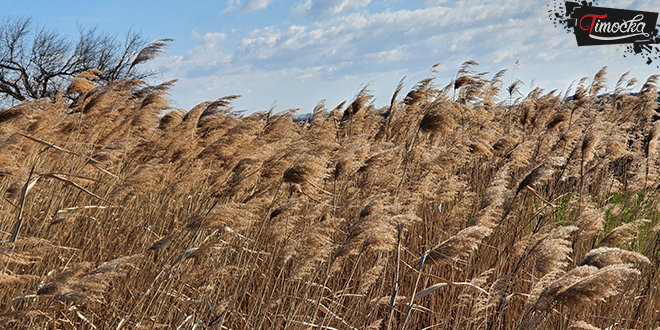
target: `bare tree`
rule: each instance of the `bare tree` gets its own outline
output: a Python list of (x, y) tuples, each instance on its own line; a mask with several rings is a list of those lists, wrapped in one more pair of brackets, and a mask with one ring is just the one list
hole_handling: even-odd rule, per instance
[[(33, 31), (31, 18), (20, 17), (16, 18), (5, 18), (0, 24), (0, 103), (6, 103), (13, 100), (19, 101), (55, 96), (60, 88), (78, 74), (89, 69), (97, 69), (102, 72), (99, 76), (101, 81), (112, 81), (124, 78), (145, 79), (158, 73), (152, 70), (138, 70), (134, 66), (146, 60), (139, 58), (150, 46), (141, 33), (129, 30), (123, 40), (111, 35), (98, 32), (96, 28), (86, 29), (78, 26), (79, 36), (77, 41), (73, 42), (55, 30), (37, 27)], [(161, 48), (172, 39), (162, 39), (156, 42)]]

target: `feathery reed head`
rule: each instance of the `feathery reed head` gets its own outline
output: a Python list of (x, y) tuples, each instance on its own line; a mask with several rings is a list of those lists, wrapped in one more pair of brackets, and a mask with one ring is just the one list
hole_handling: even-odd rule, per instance
[(91, 69), (83, 72), (79, 74), (74, 78), (69, 86), (66, 91), (66, 94), (70, 95), (71, 94), (85, 93), (95, 88), (97, 86), (91, 81), (98, 78), (99, 73), (101, 75), (101, 71), (95, 69)]
[(579, 265), (582, 266), (588, 265), (589, 266), (594, 266), (598, 268), (602, 268), (614, 265), (628, 263), (634, 263), (634, 262), (647, 264), (650, 263), (648, 258), (636, 252), (624, 250), (618, 248), (604, 247), (600, 247), (587, 253)]
[(155, 41), (151, 43), (145, 47), (137, 54), (135, 58), (132, 62), (129, 68), (129, 72), (137, 65), (142, 63), (153, 59), (163, 54), (168, 47), (168, 42), (172, 42), (174, 40), (170, 38), (164, 38)]
[(443, 260), (455, 261), (459, 258), (466, 256), (474, 250), (477, 249), (482, 240), (491, 234), (492, 230), (488, 227), (476, 226), (472, 226), (459, 231), (458, 233), (427, 252), (428, 258), (430, 260), (438, 261)]
[(435, 132), (439, 132), (445, 134), (447, 134), (453, 131), (457, 125), (448, 108), (446, 108), (451, 106), (443, 102), (435, 102), (426, 113), (420, 122), (419, 126), (422, 131)]

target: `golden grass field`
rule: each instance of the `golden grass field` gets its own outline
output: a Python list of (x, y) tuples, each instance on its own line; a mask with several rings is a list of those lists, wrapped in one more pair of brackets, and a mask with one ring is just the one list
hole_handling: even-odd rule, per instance
[(0, 111), (0, 194), (0, 326), (5, 329), (643, 329), (659, 329), (660, 186), (660, 121), (655, 122), (658, 93), (658, 75), (641, 81), (623, 75), (606, 95), (606, 68), (561, 93), (535, 88), (523, 96), (517, 81), (506, 88), (503, 81), (514, 80), (502, 71), (494, 75), (478, 72), (472, 60), (459, 68), (456, 79), (444, 88), (433, 78), (433, 70), (409, 92), (397, 88), (390, 106), (377, 110), (366, 87), (351, 101), (327, 108), (321, 101), (309, 121), (292, 121), (294, 111), (244, 114), (232, 108), (233, 95), (198, 105), (189, 111), (171, 110), (166, 93), (174, 82), (153, 86), (132, 79), (97, 85), (94, 70), (80, 74), (58, 98), (31, 101)]

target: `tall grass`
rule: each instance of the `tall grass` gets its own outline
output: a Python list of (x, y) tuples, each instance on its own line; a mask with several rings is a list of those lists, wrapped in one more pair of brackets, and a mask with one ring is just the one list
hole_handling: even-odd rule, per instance
[(635, 80), (622, 75), (614, 91), (606, 93), (606, 68), (564, 95), (536, 88), (518, 99), (518, 81), (505, 89), (502, 70), (490, 78), (471, 60), (460, 67), (456, 80), (441, 89), (433, 78), (423, 80), (403, 97), (401, 82), (389, 106), (379, 110), (372, 105), (373, 94), (364, 87), (354, 99), (329, 110), (320, 102), (309, 121), (293, 122), (293, 111), (245, 114), (232, 108), (233, 95), (197, 105), (187, 112), (170, 108), (166, 92), (173, 82), (155, 86), (128, 79), (100, 86), (95, 83), (96, 70), (82, 74), (68, 90), (73, 102), (61, 97), (31, 101), (0, 111), (0, 262), (0, 322), (5, 329), (67, 328), (122, 329), (567, 329), (658, 328), (659, 198), (660, 170), (657, 76), (652, 76), (636, 91)]

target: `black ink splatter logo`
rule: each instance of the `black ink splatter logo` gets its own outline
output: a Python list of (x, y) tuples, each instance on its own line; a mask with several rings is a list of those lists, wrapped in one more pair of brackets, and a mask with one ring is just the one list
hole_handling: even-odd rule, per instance
[(582, 2), (567, 1), (562, 3), (555, 3), (549, 13), (555, 25), (562, 25), (567, 31), (575, 34), (578, 46), (587, 46), (621, 44), (625, 44), (625, 52), (643, 56), (648, 64), (652, 63), (654, 59), (658, 59), (660, 55), (660, 49), (657, 45), (660, 41), (657, 22), (658, 12), (651, 12), (599, 7), (594, 6), (595, 2), (580, 1)]

